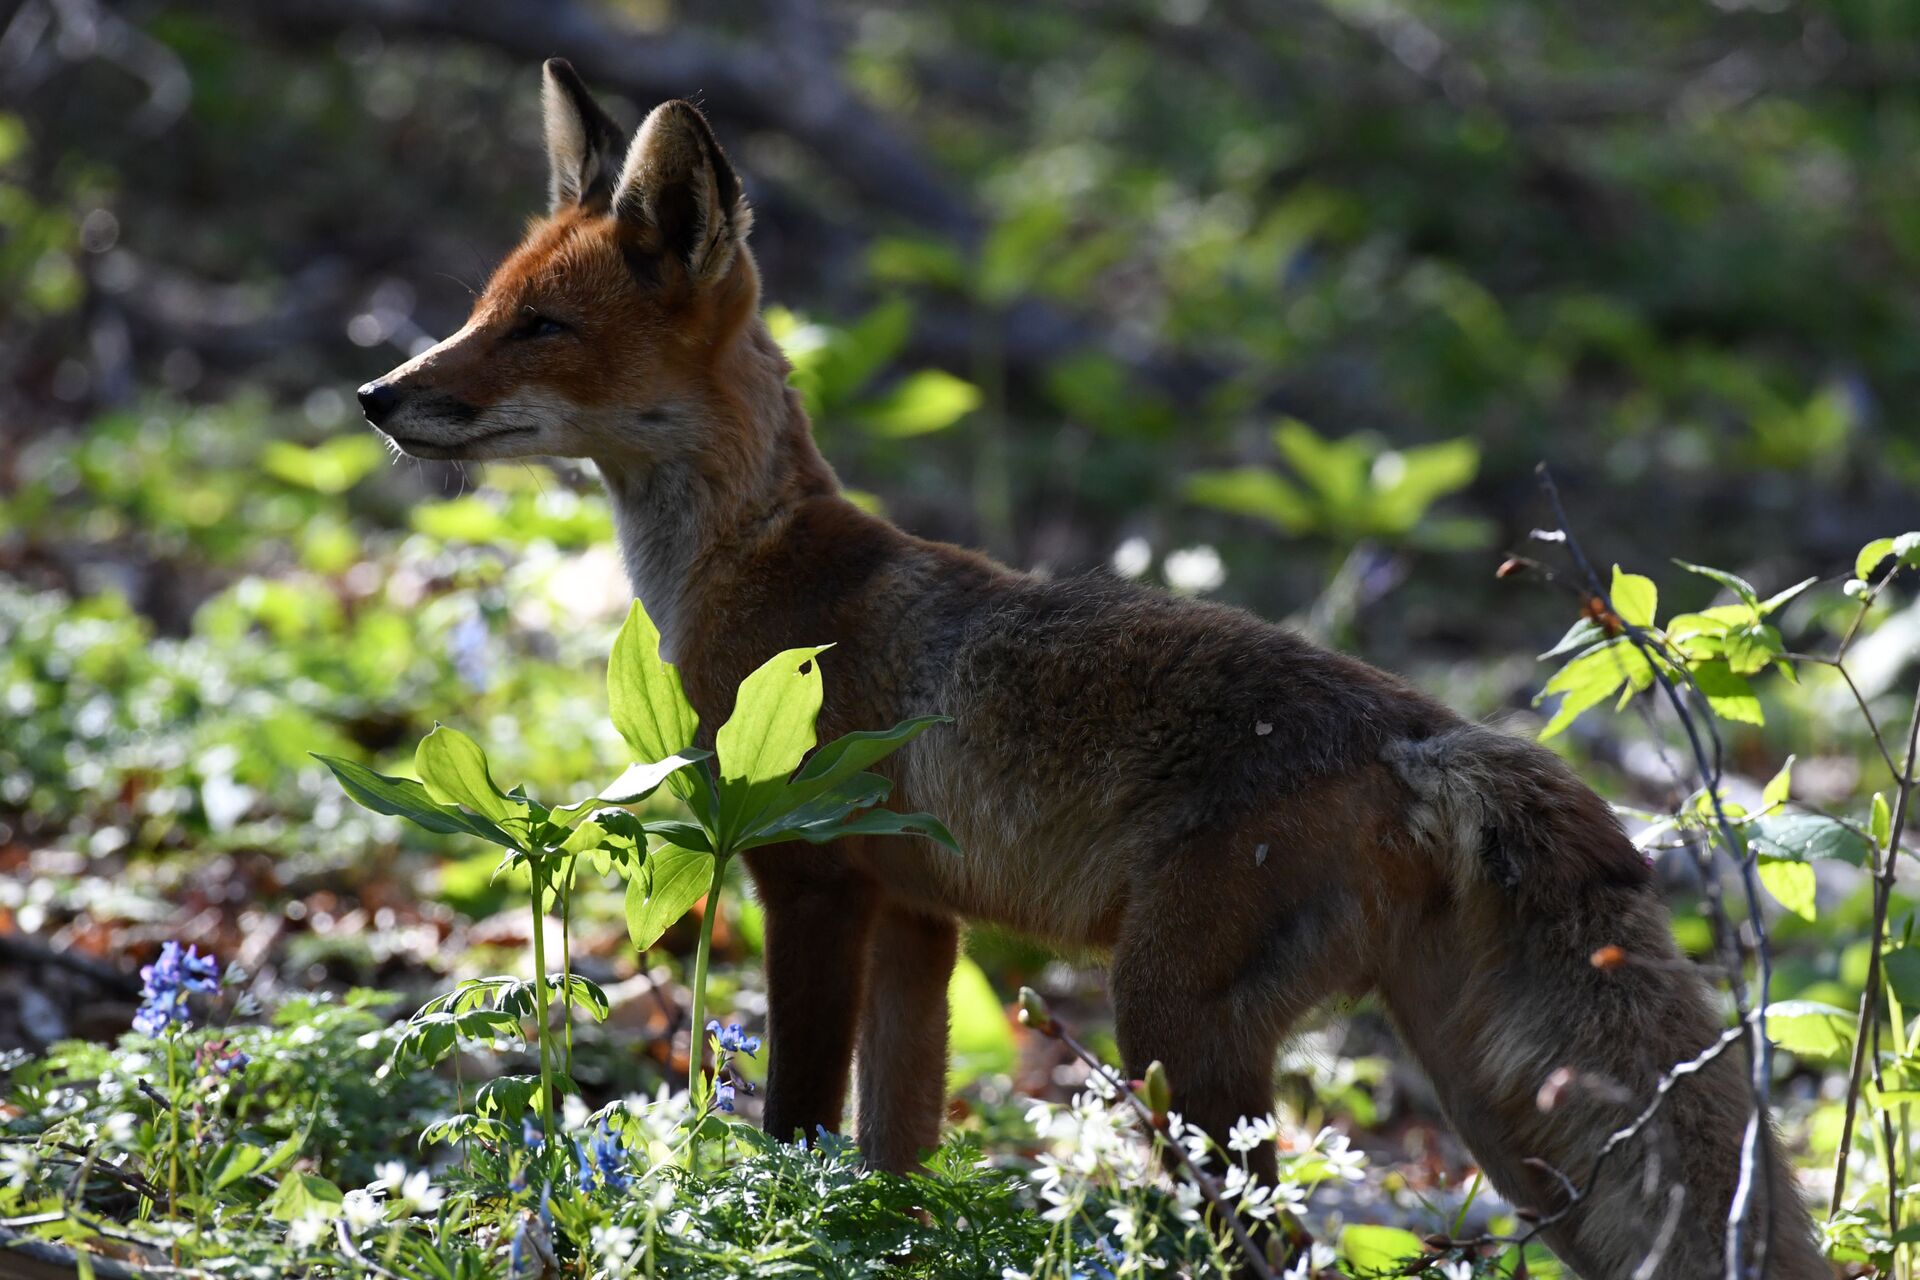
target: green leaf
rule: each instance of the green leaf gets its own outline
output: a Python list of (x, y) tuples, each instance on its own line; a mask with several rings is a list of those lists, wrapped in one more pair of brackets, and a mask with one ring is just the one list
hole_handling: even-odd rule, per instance
[(1816, 921), (1816, 877), (1812, 865), (1802, 861), (1761, 856), (1756, 863), (1758, 877), (1771, 895), (1787, 910), (1809, 922)]
[(1895, 540), (1891, 537), (1882, 537), (1871, 541), (1861, 548), (1856, 558), (1854, 577), (1863, 581), (1869, 578), (1871, 573), (1884, 559), (1893, 554)]
[(848, 835), (918, 835), (931, 839), (956, 854), (961, 851), (958, 841), (937, 818), (925, 813), (900, 814), (889, 810), (872, 809), (840, 822), (822, 821), (794, 827), (786, 827), (768, 840), (800, 839), (815, 843), (823, 843)]
[(659, 658), (660, 635), (636, 599), (615, 642), (608, 669), (609, 716), (639, 761), (660, 761), (684, 751), (693, 741), (699, 718), (686, 698), (677, 669)]
[(260, 466), (269, 474), (289, 484), (327, 495), (341, 494), (387, 460), (386, 452), (372, 433), (350, 433), (336, 436), (310, 448), (288, 441), (272, 441), (264, 448), (260, 456)]
[(1727, 630), (1723, 643), (1723, 654), (1731, 671), (1741, 675), (1751, 675), (1764, 670), (1783, 651), (1784, 645), (1779, 631), (1770, 625), (1758, 624)]
[(715, 735), (722, 792), (716, 837), (725, 849), (734, 837), (751, 828), (815, 744), (815, 724), (824, 691), (818, 656), (828, 645), (789, 648), (766, 661), (740, 684), (731, 716)]
[(1748, 827), (1749, 841), (1756, 852), (1772, 857), (1799, 860), (1836, 859), (1857, 866), (1869, 865), (1873, 847), (1856, 831), (1833, 819), (1818, 814), (1778, 813), (1756, 818)]
[(657, 761), (633, 765), (611, 784), (596, 796), (553, 810), (552, 818), (564, 827), (577, 823), (586, 813), (603, 806), (629, 806), (638, 804), (649, 796), (672, 775), (691, 764), (711, 758), (711, 753), (700, 749), (687, 749)]
[(1355, 1272), (1362, 1275), (1398, 1272), (1404, 1264), (1422, 1257), (1425, 1253), (1421, 1240), (1411, 1232), (1391, 1226), (1364, 1224), (1348, 1224), (1341, 1232), (1338, 1251)]
[(1309, 531), (1318, 523), (1313, 504), (1295, 484), (1268, 468), (1244, 467), (1227, 470), (1202, 471), (1189, 476), (1184, 485), (1185, 496), (1191, 501), (1234, 514), (1262, 519), (1285, 532), (1297, 533)]
[(1535, 705), (1555, 694), (1563, 695), (1558, 708), (1541, 735), (1542, 739), (1550, 738), (1560, 732), (1585, 710), (1606, 700), (1626, 683), (1639, 688), (1652, 681), (1652, 669), (1647, 657), (1624, 636), (1615, 638), (1572, 659), (1552, 678), (1534, 700)]
[(1910, 1010), (1920, 1006), (1920, 946), (1907, 946), (1886, 951), (1882, 957), (1882, 969), (1893, 992), (1904, 1007)]
[(1796, 757), (1790, 755), (1780, 769), (1766, 785), (1762, 794), (1762, 810), (1776, 810), (1788, 802), (1790, 794), (1792, 771)]
[(1657, 608), (1657, 588), (1651, 579), (1640, 575), (1628, 573), (1615, 564), (1609, 594), (1614, 613), (1625, 622), (1635, 627), (1652, 628)]
[(362, 806), (379, 813), (405, 818), (426, 829), (444, 834), (469, 834), (479, 836), (510, 850), (518, 850), (518, 844), (495, 824), (482, 817), (466, 813), (456, 807), (435, 801), (422, 784), (411, 780), (387, 776), (349, 760), (312, 753), (314, 757), (330, 769), (349, 796)]
[(951, 716), (931, 715), (906, 720), (888, 730), (858, 731), (846, 734), (815, 750), (781, 793), (777, 805), (769, 810), (769, 817), (782, 816), (828, 792), (904, 746), (933, 725), (951, 722)]
[(235, 1143), (227, 1148), (225, 1156), (217, 1161), (212, 1172), (209, 1190), (219, 1191), (250, 1175), (263, 1164), (268, 1154), (266, 1148), (244, 1143)]
[(1606, 630), (1593, 619), (1583, 616), (1576, 621), (1553, 648), (1538, 655), (1539, 660), (1545, 660), (1580, 651), (1608, 639)]
[(430, 796), (443, 804), (459, 803), (497, 824), (517, 818), (524, 822), (527, 815), (526, 802), (509, 800), (492, 779), (484, 752), (470, 737), (453, 728), (438, 725), (422, 740), (416, 751), (415, 766)]
[(713, 855), (666, 845), (654, 851), (643, 868), (628, 879), (625, 909), (630, 939), (641, 952), (653, 946), (660, 936), (705, 894), (712, 879)]
[(1770, 1004), (1767, 1009), (1767, 1031), (1775, 1045), (1800, 1057), (1836, 1062), (1845, 1059), (1851, 1052), (1854, 1016), (1843, 1009), (1813, 1001), (1791, 1000)]
[(1883, 849), (1890, 847), (1892, 825), (1890, 809), (1884, 793), (1876, 792), (1873, 797), (1870, 810), (1869, 831), (1875, 843)]
[(285, 1177), (273, 1196), (269, 1198), (264, 1207), (270, 1216), (277, 1220), (291, 1222), (312, 1214), (337, 1216), (344, 1199), (342, 1191), (329, 1180), (314, 1174), (294, 1172)]
[(1708, 578), (1733, 591), (1743, 604), (1755, 609), (1760, 605), (1756, 589), (1742, 578), (1725, 571), (1676, 559), (1675, 564), (1688, 571)]
[(1714, 660), (1689, 665), (1689, 671), (1695, 684), (1706, 699), (1714, 714), (1725, 720), (1756, 725), (1764, 724), (1764, 717), (1760, 702), (1745, 677), (1732, 671), (1725, 661)]
[(1760, 603), (1758, 609), (1762, 616), (1770, 614), (1782, 607), (1817, 582), (1817, 577), (1809, 577), (1779, 592)]
[(885, 438), (904, 439), (940, 431), (952, 426), (980, 405), (982, 398), (979, 389), (971, 383), (938, 369), (926, 369), (909, 375), (890, 391), (863, 407), (859, 414), (875, 435)]

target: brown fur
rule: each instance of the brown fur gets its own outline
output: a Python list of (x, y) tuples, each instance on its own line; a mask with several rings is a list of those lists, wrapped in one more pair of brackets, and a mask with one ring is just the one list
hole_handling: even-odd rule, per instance
[[(1174, 598), (1101, 577), (1051, 583), (900, 531), (841, 497), (761, 323), (739, 183), (697, 111), (671, 103), (648, 117), (610, 194), (576, 174), (594, 118), (552, 123), (556, 191), (578, 190), (501, 267), (462, 333), (387, 377), (402, 400), (382, 424), (410, 451), (461, 458), (563, 453), (594, 458), (610, 487), (629, 568), (711, 738), (741, 678), (780, 648), (829, 641), (822, 739), (935, 711), (955, 717), (886, 763), (899, 803), (945, 817), (966, 853), (901, 838), (758, 850), (746, 856), (766, 909), (771, 1053), (766, 1126), (781, 1136), (839, 1124), (857, 1041), (859, 1140), (875, 1164), (904, 1169), (936, 1140), (943, 1101), (946, 989), (960, 917), (995, 921), (1071, 947), (1109, 951), (1120, 1043), (1130, 1072), (1164, 1061), (1182, 1113), (1214, 1134), (1271, 1106), (1272, 1055), (1289, 1025), (1328, 996), (1377, 991), (1496, 1185), (1519, 1203), (1553, 1209), (1560, 1189), (1522, 1161), (1535, 1156), (1583, 1179), (1600, 1144), (1669, 1068), (1710, 1044), (1721, 1026), (1704, 987), (1675, 951), (1645, 866), (1605, 805), (1544, 749), (1468, 724), (1399, 680), (1233, 609)], [(1653, 1243), (1675, 1186), (1686, 1198), (1659, 1276), (1714, 1275), (1747, 1111), (1737, 1051), (1677, 1088), (1656, 1125), (1612, 1160), (1591, 1201), (1548, 1234), (1555, 1247), (1589, 1277), (1632, 1275)], [(1824, 1276), (1795, 1187), (1768, 1133), (1773, 1276)], [(1550, 1111), (1535, 1101), (1542, 1082), (1565, 1066), (1586, 1082)], [(550, 70), (549, 111), (579, 110), (568, 72)], [(512, 336), (528, 312), (564, 322), (559, 334)], [(1588, 957), (1600, 946), (1620, 945), (1636, 963), (1600, 970)]]

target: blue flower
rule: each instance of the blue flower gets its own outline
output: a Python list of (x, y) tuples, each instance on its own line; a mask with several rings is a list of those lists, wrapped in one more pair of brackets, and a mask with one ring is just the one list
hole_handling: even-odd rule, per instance
[(579, 1170), (579, 1183), (582, 1190), (589, 1192), (603, 1186), (609, 1191), (624, 1192), (632, 1182), (626, 1167), (626, 1154), (619, 1137), (604, 1119), (585, 1145), (577, 1137), (573, 1143)]
[(741, 1052), (751, 1057), (756, 1055), (761, 1045), (760, 1037), (745, 1035), (741, 1024), (733, 1023), (723, 1027), (716, 1019), (707, 1024), (707, 1031), (717, 1038), (721, 1050), (728, 1053)]
[(146, 1036), (159, 1036), (175, 1025), (191, 1026), (191, 1016), (187, 1001), (188, 993), (213, 994), (219, 986), (219, 967), (213, 956), (201, 956), (192, 945), (183, 950), (177, 941), (167, 941), (155, 963), (142, 967), (142, 1003), (133, 1020), (133, 1030)]
[(735, 1102), (736, 1092), (735, 1085), (729, 1080), (722, 1079), (716, 1086), (716, 1106), (719, 1111), (730, 1114), (735, 1111)]

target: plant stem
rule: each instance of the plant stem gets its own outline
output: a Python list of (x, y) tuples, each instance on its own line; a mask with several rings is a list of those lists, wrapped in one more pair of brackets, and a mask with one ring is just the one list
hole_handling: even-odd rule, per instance
[[(702, 1107), (706, 1096), (704, 1065), (706, 1033), (706, 996), (712, 935), (717, 914), (718, 902), (728, 855), (717, 853), (703, 911), (692, 985), (692, 1021), (689, 1044), (689, 1101), (697, 1114)], [(692, 1163), (698, 1167), (699, 1145), (696, 1140), (692, 1148)]]
[(539, 1107), (542, 1119), (543, 1144), (547, 1152), (551, 1152), (557, 1139), (553, 1119), (552, 1080), (549, 1047), (549, 1016), (544, 933), (545, 912), (543, 907), (547, 882), (545, 863), (536, 858), (529, 861), (532, 884), (532, 939), (540, 1071)]
[(573, 1063), (573, 998), (571, 980), (570, 951), (571, 895), (573, 882), (574, 860), (570, 858), (562, 864), (560, 897), (562, 927), (562, 965), (564, 1012), (563, 1027), (565, 1072), (571, 1079)]

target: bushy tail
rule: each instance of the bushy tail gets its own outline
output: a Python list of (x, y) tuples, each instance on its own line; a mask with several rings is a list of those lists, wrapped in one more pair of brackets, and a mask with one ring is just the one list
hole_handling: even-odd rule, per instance
[[(1395, 744), (1387, 759), (1412, 793), (1408, 817), (1416, 839), (1439, 856), (1450, 892), (1438, 917), (1404, 937), (1378, 977), (1384, 997), (1407, 1042), (1432, 1077), (1451, 1121), (1504, 1195), (1549, 1217), (1569, 1203), (1567, 1184), (1580, 1189), (1580, 1202), (1544, 1232), (1547, 1242), (1586, 1280), (1700, 1280), (1725, 1275), (1726, 1220), (1740, 1175), (1742, 1146), (1752, 1108), (1745, 1048), (1737, 1041), (1712, 1054), (1726, 1027), (1694, 966), (1678, 952), (1644, 860), (1627, 839), (1610, 809), (1549, 751), (1489, 729), (1462, 725), (1432, 738)], [(1762, 1126), (1752, 1220), (1767, 1234), (1766, 1276), (1787, 1280), (1832, 1276), (1814, 1244), (1807, 1212), (1768, 1122)], [(1682, 1073), (1645, 1127), (1600, 1159), (1610, 1137), (1652, 1104), (1664, 1076), (1704, 1055), (1710, 1059)]]

